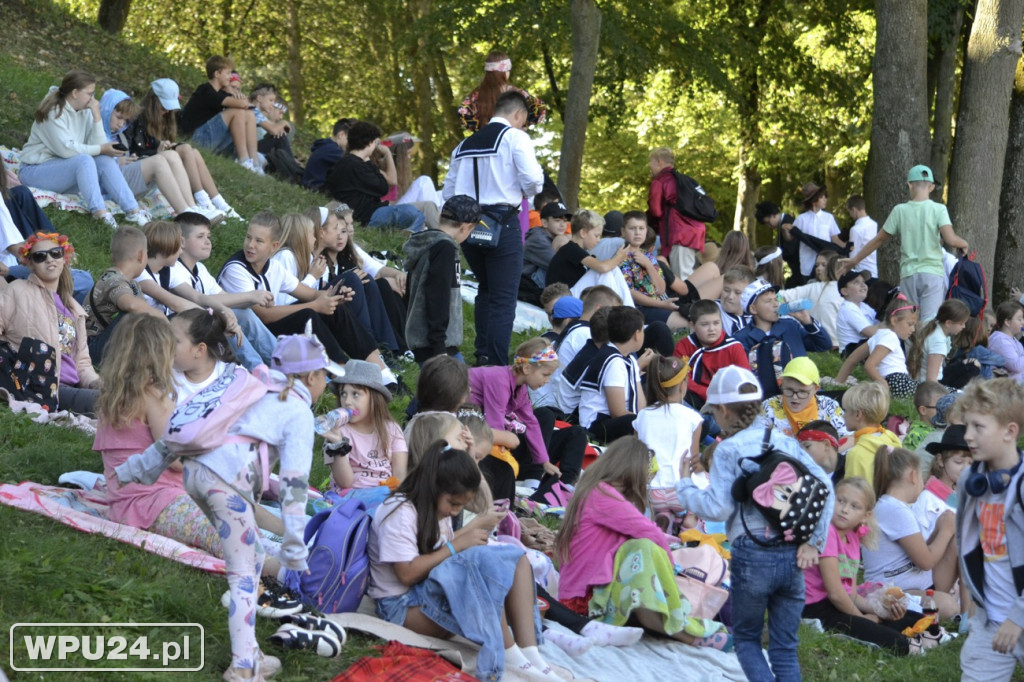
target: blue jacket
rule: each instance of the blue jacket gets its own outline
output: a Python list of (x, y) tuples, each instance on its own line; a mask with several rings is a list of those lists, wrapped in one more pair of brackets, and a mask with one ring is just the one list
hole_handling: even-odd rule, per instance
[(314, 141), (311, 147), (311, 153), (306, 164), (301, 183), (306, 188), (316, 190), (322, 189), (328, 174), (337, 162), (346, 154), (332, 138), (322, 138)]
[(757, 348), (750, 360), (751, 369), (756, 374), (764, 392), (765, 398), (779, 394), (780, 390), (775, 365), (779, 366), (778, 373), (792, 358), (806, 356), (809, 351), (829, 351), (832, 347), (832, 341), (826, 330), (815, 319), (808, 325), (803, 325), (793, 317), (783, 316), (772, 326), (770, 333), (764, 332), (753, 323), (735, 332), (732, 336), (742, 344), (748, 353)]

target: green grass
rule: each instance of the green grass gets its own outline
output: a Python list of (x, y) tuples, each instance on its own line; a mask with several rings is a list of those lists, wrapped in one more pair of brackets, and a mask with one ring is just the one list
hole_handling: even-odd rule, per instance
[[(0, 622), (199, 622), (206, 626), (206, 666), (203, 674), (178, 676), (182, 679), (217, 679), (231, 658), (224, 610), (218, 605), (225, 579), (190, 569), (110, 539), (86, 535), (41, 517), (0, 506), (0, 525), (3, 529), (0, 569), (6, 581), (0, 592)], [(184, 84), (201, 82), (202, 74), (195, 68), (177, 65), (63, 13), (47, 0), (5, 0), (0, 7), (5, 40), (0, 45), (0, 145), (21, 146), (27, 137), (32, 113), (49, 85), (57, 83), (66, 69), (82, 66), (96, 72), (101, 86), (141, 93), (155, 76), (169, 76)], [(38, 425), (3, 408), (0, 415), (0, 481), (8, 484), (29, 480), (52, 485), (66, 470), (102, 470), (100, 456), (91, 450), (91, 438), (78, 431)], [(956, 678), (958, 644), (946, 646), (919, 660), (897, 659), (850, 642), (802, 630), (800, 656), (806, 680), (947, 680)], [(250, 216), (260, 210), (300, 211), (323, 202), (319, 196), (268, 178), (257, 178), (225, 158), (206, 157), (223, 194), (242, 215)], [(70, 235), (79, 253), (79, 266), (98, 274), (108, 263), (109, 230), (86, 215), (46, 210), (58, 230)], [(284, 667), (278, 680), (320, 680), (332, 678), (361, 656), (372, 653), (374, 638), (353, 634), (340, 659), (326, 660), (305, 652), (283, 653)], [(230, 222), (214, 229), (214, 252), (208, 264), (213, 272), (240, 245), (245, 226)], [(402, 238), (393, 232), (361, 230), (358, 240), (369, 249), (399, 250)], [(166, 675), (132, 673), (95, 675), (76, 673), (74, 680), (166, 679)], [(471, 309), (467, 304), (463, 354), (472, 359), (474, 334)], [(815, 355), (823, 374), (834, 374), (840, 365), (835, 355)], [(313, 456), (312, 483), (324, 480), (329, 473), (319, 457)], [(7, 666), (9, 639), (0, 635), (0, 666)], [(262, 620), (256, 624), (262, 641), (274, 630), (274, 623)], [(407, 384), (414, 387), (417, 373), (414, 366), (401, 371)], [(397, 399), (391, 407), (396, 416), (404, 409), (408, 398)], [(895, 413), (910, 414), (905, 400), (892, 405)], [(47, 679), (72, 679), (72, 674), (50, 674)], [(326, 397), (316, 406), (319, 412), (330, 408)], [(516, 334), (513, 347), (530, 335)]]

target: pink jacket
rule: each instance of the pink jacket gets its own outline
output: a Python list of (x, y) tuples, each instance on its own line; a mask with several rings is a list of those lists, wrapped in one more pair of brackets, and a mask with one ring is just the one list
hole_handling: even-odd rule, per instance
[(674, 208), (678, 194), (677, 185), (672, 167), (668, 167), (653, 178), (649, 191), (647, 216), (652, 227), (656, 229), (661, 238), (661, 255), (668, 258), (672, 246), (679, 245), (703, 252), (705, 241), (706, 228), (705, 224), (682, 215)]
[(587, 497), (578, 511), (577, 524), (569, 549), (569, 558), (560, 566), (559, 599), (563, 600), (585, 596), (588, 587), (606, 585), (612, 581), (615, 553), (624, 542), (633, 539), (649, 539), (669, 553), (669, 548), (666, 536), (657, 526), (608, 483), (600, 483)]
[[(0, 340), (9, 343), (15, 350), (20, 344), (23, 337), (33, 338), (59, 349), (60, 343), (57, 321), (57, 311), (52, 292), (44, 287), (33, 273), (27, 280), (16, 280), (0, 289)], [(99, 377), (93, 367), (87, 344), (86, 317), (85, 310), (73, 299), (68, 307), (74, 318), (76, 341), (73, 353), (81, 387), (87, 387)], [(56, 373), (59, 378), (62, 359), (58, 349)]]

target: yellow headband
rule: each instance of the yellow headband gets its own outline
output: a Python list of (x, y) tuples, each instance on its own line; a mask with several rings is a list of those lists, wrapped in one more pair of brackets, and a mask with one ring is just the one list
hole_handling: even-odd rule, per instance
[(689, 369), (689, 364), (687, 360), (683, 365), (679, 372), (669, 380), (660, 382), (661, 388), (670, 388), (679, 385), (687, 376)]

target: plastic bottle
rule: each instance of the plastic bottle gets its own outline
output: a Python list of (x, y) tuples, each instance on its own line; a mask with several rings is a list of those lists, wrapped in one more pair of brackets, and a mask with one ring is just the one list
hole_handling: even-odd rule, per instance
[(351, 418), (358, 415), (358, 410), (346, 408), (338, 408), (325, 414), (316, 417), (314, 421), (314, 429), (316, 433), (321, 435), (338, 427), (347, 424)]
[(934, 596), (934, 589), (928, 589), (924, 598), (922, 598), (922, 612), (924, 616), (931, 616), (937, 620), (938, 615), (938, 611)]

